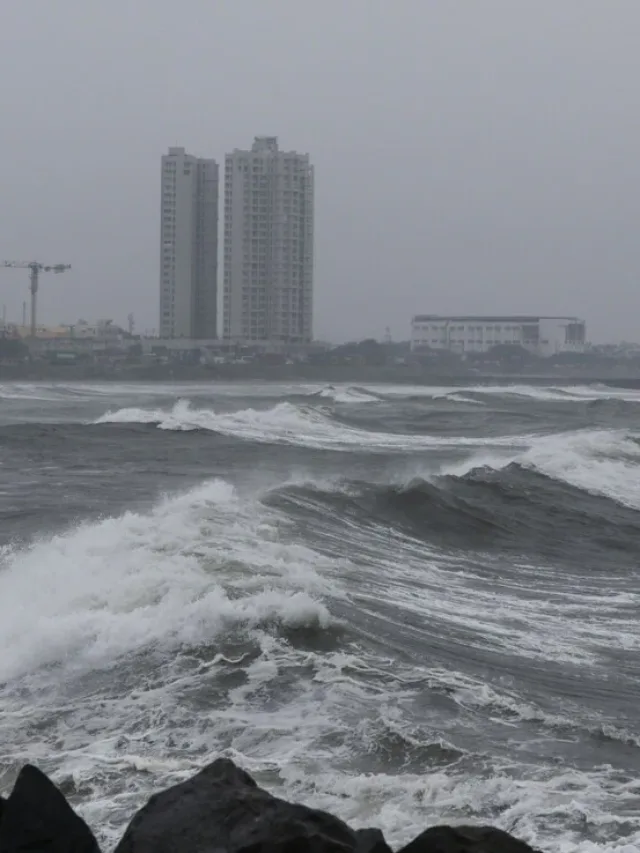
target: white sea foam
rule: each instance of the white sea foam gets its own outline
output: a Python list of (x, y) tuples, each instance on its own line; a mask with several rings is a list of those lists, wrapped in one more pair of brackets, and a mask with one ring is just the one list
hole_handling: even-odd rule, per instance
[(481, 405), (487, 405), (483, 401), (472, 398), (459, 393), (449, 393), (445, 395), (446, 399), (453, 402), (457, 402), (466, 404)]
[(518, 384), (508, 384), (510, 385), (478, 386), (475, 390), (479, 393), (495, 396), (512, 396), (526, 398), (536, 401), (543, 402), (574, 402), (585, 399), (572, 393), (571, 389), (554, 386), (541, 386)]
[[(427, 678), (430, 684), (437, 689), (446, 689), (456, 703), (465, 708), (494, 710), (508, 720), (539, 723), (548, 728), (570, 730), (575, 729), (579, 712), (577, 706), (563, 709), (563, 713), (554, 713), (547, 711), (530, 701), (524, 700), (515, 693), (504, 688), (499, 690), (484, 682), (455, 671), (435, 668), (429, 671)], [(603, 723), (597, 714), (586, 715), (582, 709), (582, 727), (597, 737), (604, 737), (636, 748), (640, 747), (640, 737), (624, 728), (610, 723)]]
[[(357, 826), (379, 825), (394, 846), (398, 847), (409, 842), (428, 825), (479, 822), (469, 815), (486, 815), (482, 821), (511, 832), (537, 849), (551, 849), (566, 853), (638, 853), (640, 849), (640, 821), (634, 813), (638, 794), (638, 785), (619, 783), (610, 769), (598, 769), (590, 773), (560, 769), (553, 774), (531, 770), (524, 776), (514, 777), (509, 767), (498, 768), (490, 775), (484, 776), (447, 770), (433, 770), (427, 773), (341, 775), (318, 773), (308, 780), (293, 767), (284, 770), (287, 788), (294, 791), (297, 797), (323, 809), (339, 811), (343, 818)], [(624, 834), (616, 840), (584, 841), (577, 827), (591, 826), (602, 834), (619, 821), (609, 812), (612, 799), (629, 812)]]
[(330, 399), (337, 403), (346, 404), (353, 404), (374, 403), (379, 402), (379, 398), (373, 395), (368, 393), (364, 390), (348, 386), (346, 387), (339, 387), (330, 386), (323, 389), (317, 396), (323, 398)]
[(523, 464), (528, 465), (554, 478), (563, 479), (571, 484), (587, 491), (605, 495), (631, 507), (640, 509), (640, 446), (625, 433), (620, 431), (589, 431), (559, 438), (553, 436), (540, 441), (523, 455)]
[(127, 397), (153, 397), (184, 394), (187, 388), (189, 397), (226, 397), (230, 398), (252, 396), (276, 399), (300, 393), (327, 398), (342, 403), (356, 403), (375, 402), (388, 397), (419, 397), (438, 399), (444, 398), (465, 403), (481, 403), (477, 396), (499, 397), (513, 396), (548, 402), (572, 402), (603, 400), (618, 400), (628, 402), (640, 402), (640, 389), (626, 389), (600, 385), (580, 385), (476, 384), (441, 386), (394, 384), (372, 384), (356, 387), (342, 383), (332, 386), (310, 383), (257, 382), (243, 384), (217, 381), (213, 382), (164, 382), (144, 383), (108, 382), (0, 382), (0, 399), (51, 402)]
[(11, 382), (9, 383), (0, 383), (0, 399), (28, 402), (32, 401), (53, 402), (73, 402), (81, 400), (101, 399), (124, 396), (145, 396), (151, 394), (166, 393), (164, 386), (158, 384), (154, 385), (148, 385), (132, 383), (79, 383), (41, 382), (23, 383)]
[[(486, 402), (470, 396), (468, 394), (477, 391), (477, 388), (471, 388), (466, 389), (467, 395), (460, 392), (460, 389), (456, 390), (449, 388), (432, 388), (416, 389), (412, 388), (411, 393), (407, 396), (424, 396), (434, 400), (445, 400), (452, 402), (484, 406)], [(413, 393), (417, 391), (422, 393)]]
[(194, 409), (188, 401), (179, 401), (171, 410), (126, 408), (108, 412), (96, 420), (94, 424), (117, 423), (137, 423), (156, 424), (158, 428), (165, 430), (186, 431), (202, 429), (240, 438), (269, 443), (292, 444), (306, 447), (352, 451), (360, 447), (373, 451), (399, 451), (433, 447), (466, 446), (525, 447), (531, 438), (526, 436), (514, 436), (490, 438), (479, 438), (456, 436), (405, 435), (394, 433), (381, 433), (354, 428), (333, 420), (329, 414), (311, 406), (298, 406), (284, 401), (269, 409), (245, 409), (237, 411), (217, 413), (210, 409)]
[(368, 385), (365, 389), (382, 396), (401, 397), (421, 397), (436, 399), (444, 397), (452, 399), (460, 395), (470, 395), (493, 397), (517, 397), (543, 402), (580, 402), (600, 400), (619, 400), (627, 402), (640, 402), (640, 389), (623, 389), (600, 385), (535, 385), (507, 383), (496, 385), (478, 383), (474, 384), (451, 386), (405, 385)]
[(409, 618), (416, 626), (414, 633), (419, 642), (427, 644), (444, 636), (461, 656), (472, 637), (476, 648), (529, 661), (552, 661), (573, 666), (599, 667), (604, 673), (609, 661), (603, 649), (626, 649), (633, 654), (640, 652), (640, 634), (631, 609), (640, 603), (640, 595), (625, 590), (621, 597), (612, 577), (610, 592), (595, 591), (583, 598), (576, 591), (577, 578), (564, 578), (559, 582), (553, 574), (546, 575), (542, 566), (516, 566), (517, 579), (510, 575), (503, 583), (500, 579), (500, 567), (496, 566), (488, 580), (473, 576), (473, 562), (460, 555), (447, 559), (441, 554), (430, 551), (422, 542), (379, 528), (363, 535), (345, 526), (334, 533), (336, 553), (340, 542), (349, 541), (353, 550), (358, 549), (363, 564), (359, 567), (357, 592), (353, 593), (359, 609), (375, 619), (381, 601), (393, 601), (394, 611), (385, 616), (389, 626), (401, 631)]
[[(277, 621), (285, 626), (308, 624), (326, 628), (331, 619), (325, 606), (312, 595), (321, 583), (313, 564), (321, 558), (301, 546), (281, 544), (273, 524), (245, 508), (229, 484), (215, 480), (185, 494), (164, 500), (149, 513), (128, 513), (96, 523), (88, 523), (4, 555), (0, 573), (0, 682), (43, 666), (62, 663), (83, 667), (102, 665), (124, 654), (158, 644), (173, 647), (210, 641), (219, 634), (239, 626), (254, 627)], [(233, 568), (241, 561), (242, 571)]]
[[(218, 754), (230, 755), (276, 793), (334, 811), (357, 826), (378, 824), (396, 848), (430, 823), (489, 819), (536, 845), (574, 853), (628, 853), (640, 838), (640, 822), (632, 818), (626, 843), (584, 843), (574, 828), (581, 813), (598, 826), (610, 821), (610, 797), (631, 802), (638, 793), (605, 768), (586, 773), (549, 767), (512, 769), (494, 760), (490, 774), (481, 765), (388, 773), (365, 721), (389, 720), (411, 750), (439, 739), (437, 732), (422, 735), (405, 732), (404, 709), (428, 687), (446, 692), (462, 709), (495, 709), (495, 713), (553, 728), (565, 724), (519, 696), (446, 669), (388, 662), (358, 648), (324, 652), (299, 651), (268, 626), (327, 628), (332, 622), (327, 601), (345, 592), (347, 579), (360, 608), (387, 600), (441, 636), (458, 627), (473, 628), (488, 648), (499, 646), (516, 655), (583, 661), (598, 620), (567, 620), (561, 607), (576, 604), (575, 595), (528, 603), (504, 587), (470, 591), (465, 573), (456, 575), (431, 562), (421, 546), (405, 537), (369, 534), (359, 546), (357, 566), (339, 555), (325, 557), (278, 534), (282, 519), (241, 498), (229, 484), (219, 480), (161, 502), (153, 509), (81, 526), (19, 550), (5, 552), (0, 577), (0, 682), (23, 678), (39, 687), (36, 695), (3, 694), (0, 728), (2, 760), (35, 761), (94, 793), (80, 808), (105, 841), (114, 842), (130, 815), (152, 791), (181, 780)], [(69, 698), (62, 694), (70, 680), (148, 650), (168, 652), (158, 673), (143, 673), (134, 688)], [(260, 655), (246, 661), (220, 654), (189, 667), (191, 647), (218, 641), (224, 632), (241, 629), (260, 643)], [(218, 673), (241, 667), (243, 677), (228, 690), (225, 701), (211, 708), (207, 687), (215, 695)], [(612, 641), (617, 629), (604, 600), (600, 601)], [(362, 757), (373, 757), (375, 769), (365, 774), (357, 769)], [(541, 592), (555, 578), (537, 572)]]
[(540, 437), (533, 440), (529, 448), (523, 451), (496, 453), (481, 452), (461, 462), (444, 466), (439, 473), (462, 476), (477, 467), (489, 467), (499, 470), (514, 462), (591, 493), (604, 495), (632, 508), (640, 509), (640, 445), (636, 437), (627, 432), (619, 430), (583, 430)]
[(640, 402), (640, 389), (631, 389), (619, 388), (598, 384), (591, 385), (557, 386), (557, 390), (576, 398), (590, 400), (620, 400), (626, 402)]
[(249, 383), (213, 382), (109, 382), (0, 382), (0, 399), (23, 400), (66, 401), (127, 397), (153, 397), (180, 396), (187, 388), (189, 395), (200, 397), (241, 397), (252, 396), (270, 398), (277, 398), (294, 394), (320, 393), (324, 386), (320, 385), (301, 385), (297, 383), (277, 383), (265, 382)]
[[(551, 566), (511, 566), (487, 580), (474, 575), (474, 563), (430, 551), (423, 543), (376, 527), (362, 531), (355, 522), (337, 526), (321, 553), (296, 543), (284, 518), (241, 496), (220, 479), (140, 511), (85, 524), (27, 546), (0, 551), (0, 770), (34, 759), (59, 779), (72, 776), (84, 800), (80, 809), (105, 840), (113, 842), (132, 813), (152, 791), (185, 778), (218, 754), (233, 756), (269, 788), (291, 798), (334, 811), (356, 825), (380, 825), (395, 849), (429, 825), (445, 822), (493, 822), (539, 847), (567, 853), (639, 853), (640, 819), (636, 809), (640, 786), (607, 766), (583, 771), (541, 761), (536, 767), (519, 760), (516, 747), (502, 763), (487, 742), (487, 755), (461, 766), (409, 768), (386, 764), (367, 722), (389, 720), (413, 747), (442, 738), (424, 698), (428, 688), (443, 692), (463, 714), (477, 715), (479, 737), (487, 717), (540, 730), (543, 745), (557, 726), (593, 724), (561, 707), (552, 713), (518, 693), (422, 660), (414, 666), (385, 660), (350, 643), (336, 651), (299, 649), (281, 629), (307, 627), (321, 631), (324, 645), (341, 603), (363, 614), (377, 640), (397, 627), (466, 649), (471, 635), (474, 648), (527, 662), (604, 669), (603, 648), (638, 652), (637, 592), (612, 575), (604, 590), (583, 577), (563, 577)], [(114, 420), (160, 424), (166, 429), (206, 429), (260, 440), (354, 449), (363, 443), (392, 450), (439, 446), (430, 436), (388, 436), (344, 427), (316, 409), (290, 406), (230, 413), (181, 405), (151, 413), (139, 406), (115, 412)], [(462, 474), (482, 458), (498, 467), (513, 459), (595, 491), (606, 489), (633, 501), (631, 474), (639, 449), (622, 432), (588, 431), (552, 437), (498, 440), (508, 458), (497, 458), (489, 447), (460, 466)], [(259, 653), (219, 653), (225, 637), (239, 633), (259, 646)], [(639, 733), (605, 720), (602, 733), (637, 749)], [(410, 731), (405, 716), (414, 703), (426, 732)], [(138, 662), (149, 650), (160, 652), (157, 671)], [(209, 646), (210, 657), (193, 653), (200, 644)], [(482, 439), (468, 443), (475, 451), (488, 444)], [(456, 437), (442, 443), (466, 446)], [(622, 467), (607, 475), (609, 462)], [(232, 684), (221, 688), (219, 674)], [(119, 686), (127, 676), (134, 686)]]

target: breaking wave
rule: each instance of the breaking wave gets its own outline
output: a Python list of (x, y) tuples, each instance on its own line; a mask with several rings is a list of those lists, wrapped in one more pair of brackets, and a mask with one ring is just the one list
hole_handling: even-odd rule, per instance
[(479, 454), (461, 463), (449, 466), (443, 473), (460, 476), (480, 467), (501, 470), (514, 463), (558, 481), (564, 482), (588, 493), (604, 496), (631, 508), (640, 509), (640, 438), (638, 434), (622, 430), (584, 430), (576, 432), (537, 437), (525, 452), (499, 457), (489, 454)]
[(78, 668), (109, 664), (117, 656), (155, 647), (175, 648), (206, 643), (237, 628), (256, 628), (267, 625), (328, 627), (332, 620), (325, 606), (312, 594), (324, 588), (316, 572), (318, 556), (301, 546), (280, 544), (274, 525), (240, 500), (228, 482), (213, 481), (184, 494), (165, 499), (148, 514), (131, 512), (95, 523), (87, 523), (22, 548), (4, 550), (0, 567), (0, 644), (4, 651), (0, 663), (0, 681), (61, 662)]
[(370, 386), (366, 390), (385, 398), (407, 397), (417, 399), (421, 397), (435, 399), (441, 398), (458, 399), (465, 402), (478, 402), (478, 398), (494, 398), (531, 400), (538, 402), (568, 403), (587, 402), (602, 400), (615, 400), (640, 404), (640, 389), (623, 389), (600, 384), (567, 386), (547, 385), (502, 384), (496, 385), (478, 383), (471, 385), (435, 386), (422, 385)]
[(585, 567), (614, 552), (623, 563), (634, 562), (640, 525), (640, 446), (633, 434), (617, 431), (588, 431), (535, 439), (527, 450), (497, 455), (491, 452), (473, 453), (463, 461), (430, 469), (378, 483), (340, 481), (333, 484), (299, 483), (281, 488), (276, 499), (323, 509), (331, 518), (335, 514), (359, 519), (362, 524), (393, 525), (440, 547), (535, 554), (558, 558), (582, 559)]
[(332, 386), (328, 386), (314, 396), (332, 400), (336, 403), (345, 404), (352, 404), (375, 403), (380, 401), (380, 397), (376, 396), (364, 389), (353, 387), (348, 387), (343, 389), (339, 389)]
[[(6, 417), (0, 429), (6, 534), (0, 554), (0, 782), (9, 789), (16, 766), (31, 759), (73, 788), (82, 814), (101, 830), (105, 850), (149, 793), (183, 778), (214, 755), (230, 755), (276, 793), (337, 812), (355, 825), (380, 824), (395, 849), (434, 822), (492, 822), (540, 847), (571, 853), (635, 853), (640, 847), (640, 817), (637, 812), (640, 736), (637, 715), (640, 506), (640, 452), (635, 406), (640, 394), (597, 386), (261, 386), (0, 385)], [(45, 533), (43, 508), (59, 499), (60, 510)], [(24, 429), (25, 412), (39, 419)], [(88, 494), (98, 506), (89, 518)]]
[(218, 413), (211, 409), (193, 409), (189, 401), (178, 401), (169, 411), (138, 408), (127, 408), (107, 412), (96, 420), (93, 424), (149, 424), (163, 430), (187, 431), (200, 429), (248, 440), (266, 443), (292, 444), (305, 447), (351, 451), (358, 449), (370, 451), (402, 451), (440, 446), (480, 446), (511, 447), (526, 444), (527, 438), (522, 436), (486, 438), (455, 436), (404, 435), (390, 432), (385, 433), (359, 429), (334, 420), (331, 411), (307, 405), (297, 405), (287, 402), (280, 403), (269, 409), (249, 409)]

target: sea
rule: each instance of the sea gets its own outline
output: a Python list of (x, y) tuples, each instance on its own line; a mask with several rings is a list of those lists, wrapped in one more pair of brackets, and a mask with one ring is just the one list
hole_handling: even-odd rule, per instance
[(154, 792), (187, 778), (217, 756), (231, 757), (274, 794), (333, 812), (356, 827), (379, 826), (395, 849), (436, 823), (491, 823), (544, 850), (565, 853), (638, 853), (640, 845), (640, 392), (609, 387), (527, 384), (440, 386), (241, 383), (111, 384), (0, 383), (0, 791), (7, 795), (22, 764), (31, 761), (49, 773), (97, 834), (105, 852), (112, 849), (131, 816)]

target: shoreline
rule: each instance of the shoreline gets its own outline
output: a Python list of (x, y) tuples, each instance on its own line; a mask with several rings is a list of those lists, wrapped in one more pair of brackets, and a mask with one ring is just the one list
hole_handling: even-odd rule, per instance
[(530, 383), (546, 385), (569, 384), (604, 384), (618, 388), (640, 389), (640, 371), (616, 372), (575, 370), (558, 372), (468, 371), (426, 371), (421, 368), (405, 367), (365, 367), (294, 365), (227, 365), (205, 366), (157, 365), (146, 367), (133, 366), (122, 369), (99, 368), (75, 365), (0, 365), (0, 382), (122, 382), (143, 383), (209, 382), (213, 384), (227, 382), (289, 382), (362, 385), (373, 384), (433, 385), (506, 384)]

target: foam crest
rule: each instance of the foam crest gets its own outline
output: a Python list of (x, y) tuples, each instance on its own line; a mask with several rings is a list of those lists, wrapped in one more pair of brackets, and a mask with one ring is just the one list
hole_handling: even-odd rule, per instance
[(337, 403), (346, 404), (353, 404), (374, 403), (379, 402), (379, 398), (369, 393), (364, 390), (352, 387), (342, 388), (337, 388), (330, 386), (321, 391), (317, 396), (324, 398), (330, 399)]
[(640, 509), (640, 480), (638, 476), (640, 463), (640, 446), (626, 433), (619, 431), (588, 431), (578, 434), (558, 437), (554, 436), (541, 440), (523, 455), (522, 462), (551, 477), (561, 480), (586, 491), (604, 495), (630, 507)]
[(499, 385), (495, 386), (478, 386), (475, 390), (476, 392), (494, 396), (515, 396), (541, 402), (574, 402), (583, 400), (584, 397), (573, 394), (571, 389), (557, 386), (541, 386), (515, 384), (503, 386)]
[(483, 401), (479, 400), (457, 393), (450, 393), (445, 395), (444, 394), (444, 398), (452, 402), (457, 402), (466, 404), (481, 405), (486, 405)]
[(455, 476), (463, 476), (475, 468), (486, 467), (500, 470), (514, 462), (588, 492), (605, 496), (632, 508), (640, 509), (640, 445), (634, 435), (618, 430), (584, 430), (576, 432), (557, 434), (536, 438), (525, 452), (503, 453), (499, 455), (491, 452), (479, 453), (462, 462), (444, 467), (439, 473)]
[(128, 408), (108, 412), (96, 420), (94, 424), (119, 423), (155, 424), (159, 429), (180, 431), (207, 430), (243, 439), (266, 443), (291, 444), (310, 448), (344, 450), (365, 448), (369, 451), (398, 451), (436, 447), (459, 446), (526, 446), (531, 439), (526, 436), (509, 436), (493, 438), (447, 437), (374, 432), (347, 426), (331, 419), (331, 413), (311, 406), (298, 406), (284, 401), (269, 409), (245, 409), (232, 412), (217, 413), (210, 409), (193, 409), (188, 400), (180, 400), (171, 410)]
[(400, 397), (422, 397), (435, 399), (444, 398), (478, 402), (472, 398), (466, 399), (467, 394), (483, 395), (489, 397), (513, 397), (542, 402), (586, 402), (600, 400), (618, 400), (626, 402), (640, 402), (640, 389), (622, 389), (601, 385), (574, 385), (568, 386), (552, 385), (504, 384), (497, 385), (481, 384), (453, 386), (410, 386), (406, 385), (386, 386), (380, 385), (370, 386), (366, 389), (385, 396)]
[(95, 399), (101, 399), (116, 396), (135, 396), (156, 394), (162, 392), (164, 386), (156, 385), (145, 385), (133, 383), (89, 383), (75, 382), (71, 383), (49, 382), (31, 382), (25, 383), (9, 382), (0, 384), (0, 399), (28, 402), (32, 401), (53, 402), (72, 402)]
[[(354, 826), (378, 825), (394, 848), (407, 844), (427, 826), (443, 823), (490, 823), (511, 832), (537, 849), (555, 849), (565, 853), (638, 853), (640, 849), (640, 821), (633, 810), (637, 795), (634, 785), (616, 784), (614, 771), (604, 767), (588, 774), (568, 768), (551, 774), (546, 771), (529, 769), (518, 777), (509, 765), (495, 767), (485, 775), (447, 769), (432, 769), (428, 774), (350, 774), (314, 773), (311, 779), (296, 766), (284, 767), (285, 791), (318, 808), (334, 811)], [(610, 813), (610, 800), (612, 796), (629, 808), (629, 818), (624, 822)], [(599, 840), (588, 841), (581, 838), (585, 822), (599, 828)], [(260, 768), (255, 762), (244, 762), (254, 772)]]
[(108, 664), (118, 656), (154, 645), (170, 648), (206, 642), (233, 628), (253, 628), (274, 623), (287, 627), (327, 627), (331, 619), (325, 606), (312, 594), (323, 586), (313, 567), (321, 559), (306, 547), (280, 544), (273, 526), (243, 505), (229, 484), (218, 479), (180, 496), (164, 500), (148, 514), (130, 512), (95, 523), (88, 523), (4, 556), (0, 577), (0, 682), (42, 667), (60, 663), (88, 667)]

